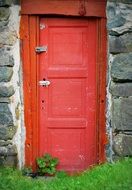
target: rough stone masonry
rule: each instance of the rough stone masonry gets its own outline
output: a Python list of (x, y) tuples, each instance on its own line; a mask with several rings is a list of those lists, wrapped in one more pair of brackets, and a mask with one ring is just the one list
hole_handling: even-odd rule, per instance
[(111, 159), (121, 156), (132, 156), (132, 19), (132, 0), (109, 0), (107, 3), (107, 19), (108, 41), (108, 82), (107, 97), (108, 101), (107, 114), (107, 129), (109, 134), (110, 142), (110, 148), (108, 152), (108, 157), (111, 157)]
[(0, 0), (0, 165), (18, 166), (21, 167), (24, 161), (24, 136), (23, 113), (23, 108), (21, 95), (22, 95), (21, 77), (20, 54), (19, 31), (20, 19), (19, 14), (20, 6), (17, 5), (18, 1), (6, 0)]
[[(131, 22), (132, 14), (132, 0), (108, 0), (106, 9), (107, 17), (108, 43), (108, 71), (107, 75), (108, 77), (107, 84), (108, 82), (107, 91), (107, 101), (108, 103), (106, 109), (107, 124), (106, 131), (109, 137), (109, 143), (107, 146), (107, 156), (109, 160), (119, 157), (132, 155), (132, 20)], [(0, 0), (0, 165), (18, 166), (20, 167), (24, 165), (24, 150), (25, 134), (23, 118), (23, 106), (22, 79), (22, 72), (20, 54), (20, 45), (19, 36), (20, 18), (19, 13), (20, 5), (18, 0)]]

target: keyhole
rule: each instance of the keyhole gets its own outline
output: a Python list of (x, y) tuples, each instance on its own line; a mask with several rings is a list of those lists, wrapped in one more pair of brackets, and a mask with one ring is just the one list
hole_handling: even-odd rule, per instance
[[(41, 107), (42, 109), (43, 111), (44, 109), (44, 105), (41, 106), (43, 107)], [(40, 101), (43, 102), (41, 103), (44, 104), (44, 100)]]
[[(44, 79), (43, 77), (43, 81), (46, 81), (45, 77)], [(43, 87), (45, 86), (44, 84)]]

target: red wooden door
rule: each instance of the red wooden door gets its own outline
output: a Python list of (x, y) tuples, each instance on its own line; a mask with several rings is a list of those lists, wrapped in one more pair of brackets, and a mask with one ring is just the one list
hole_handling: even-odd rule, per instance
[(97, 144), (96, 111), (96, 82), (96, 71), (97, 25), (97, 20), (91, 18), (87, 19), (65, 18), (41, 18), (40, 23), (40, 46), (47, 46), (47, 50), (39, 55), (39, 80), (41, 81), (46, 80), (51, 82), (47, 87), (39, 85), (39, 123), (40, 129), (39, 134), (39, 154), (49, 153), (59, 158), (60, 160), (59, 169), (63, 169), (69, 171), (79, 171), (84, 169), (93, 164), (97, 163)]

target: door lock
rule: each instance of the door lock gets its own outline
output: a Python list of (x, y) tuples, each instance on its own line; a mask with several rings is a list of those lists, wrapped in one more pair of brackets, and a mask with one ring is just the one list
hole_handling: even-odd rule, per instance
[(47, 51), (48, 47), (46, 46), (39, 46), (35, 48), (36, 53), (48, 52)]
[(41, 80), (43, 81), (39, 81), (39, 85), (41, 86), (48, 87), (50, 85), (50, 81), (46, 80)]

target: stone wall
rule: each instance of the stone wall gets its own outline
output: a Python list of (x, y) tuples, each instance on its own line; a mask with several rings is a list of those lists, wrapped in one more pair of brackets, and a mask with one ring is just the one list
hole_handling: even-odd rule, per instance
[(17, 5), (17, 1), (12, 2), (12, 0), (0, 0), (0, 165), (9, 165), (14, 166), (18, 165), (21, 166), (23, 161), (23, 146), (22, 142), (23, 128), (23, 115), (22, 110), (23, 108), (21, 100), (22, 90), (21, 86), (20, 65), (20, 60), (19, 37), (19, 11), (20, 7)]
[(107, 109), (108, 130), (110, 141), (110, 151), (109, 157), (112, 156), (112, 159), (119, 157), (132, 155), (132, 0), (108, 0), (107, 5), (107, 17), (108, 39), (108, 45), (109, 55), (108, 62), (109, 60), (108, 67), (109, 65), (108, 92), (107, 96), (108, 100), (108, 111)]

